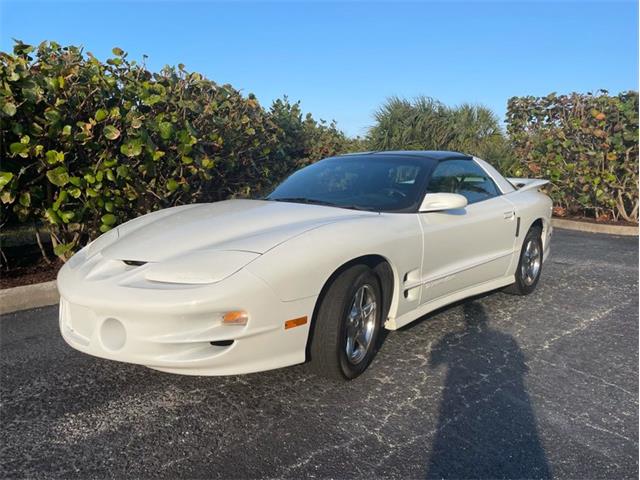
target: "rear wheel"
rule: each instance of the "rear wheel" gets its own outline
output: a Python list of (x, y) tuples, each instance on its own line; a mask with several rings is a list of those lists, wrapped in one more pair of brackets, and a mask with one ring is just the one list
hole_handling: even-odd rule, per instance
[(375, 355), (380, 336), (382, 312), (383, 308), (381, 287), (378, 278), (370, 268), (364, 265), (356, 265), (349, 268), (336, 277), (328, 288), (318, 308), (310, 347), (311, 368), (321, 375), (335, 379), (353, 379), (365, 371)]
[(534, 226), (528, 232), (524, 240), (522, 247), (518, 265), (515, 275), (515, 283), (504, 289), (509, 293), (521, 295), (528, 295), (534, 291), (539, 280), (542, 268), (543, 258), (542, 229), (538, 226)]

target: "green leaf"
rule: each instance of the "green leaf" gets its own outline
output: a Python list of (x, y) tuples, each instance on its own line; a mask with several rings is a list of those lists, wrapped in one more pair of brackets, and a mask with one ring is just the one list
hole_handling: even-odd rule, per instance
[(11, 153), (15, 155), (19, 155), (24, 158), (28, 157), (28, 154), (29, 146), (24, 144), (20, 142), (17, 142), (10, 144), (9, 149)]
[(0, 171), (0, 190), (1, 190), (11, 181), (14, 176), (14, 174), (10, 172), (2, 171)]
[(116, 216), (113, 214), (109, 213), (104, 215), (101, 218), (102, 223), (106, 225), (111, 226), (115, 224), (117, 220)]
[(61, 187), (67, 184), (69, 180), (69, 175), (67, 170), (64, 166), (60, 166), (52, 170), (50, 170), (45, 174), (50, 182), (55, 185)]
[(106, 138), (110, 140), (115, 140), (120, 136), (120, 132), (115, 126), (111, 125), (106, 125), (103, 130), (103, 133)]
[(61, 163), (63, 162), (65, 158), (65, 154), (63, 152), (59, 152), (54, 150), (48, 150), (45, 155), (48, 163), (51, 164)]
[(102, 224), (99, 229), (102, 233), (106, 233), (107, 231), (111, 230), (111, 227), (107, 225), (103, 224)]
[(169, 179), (166, 184), (167, 188), (170, 192), (172, 192), (178, 189), (179, 185), (177, 181), (174, 179)]
[(143, 104), (148, 106), (152, 106), (160, 102), (164, 102), (164, 97), (161, 95), (156, 94), (152, 94), (147, 97), (142, 99)]
[(54, 247), (54, 254), (57, 256), (61, 257), (65, 255), (67, 253), (74, 247), (74, 243), (60, 243)]
[(3, 107), (3, 111), (6, 115), (10, 117), (14, 116), (17, 111), (17, 108), (15, 104), (8, 102), (10, 103), (6, 103)]
[(133, 139), (121, 145), (120, 149), (121, 153), (129, 157), (135, 157), (141, 154), (142, 150), (142, 143), (140, 139)]
[(129, 168), (125, 165), (121, 165), (116, 168), (116, 172), (117, 176), (123, 178), (127, 178), (129, 175)]
[(35, 49), (36, 48), (28, 44), (26, 44), (21, 41), (17, 40), (15, 46), (14, 44), (13, 50), (16, 55), (20, 55), (25, 56), (34, 51)]
[(75, 187), (67, 190), (69, 194), (70, 195), (74, 198), (76, 199), (80, 197), (81, 195), (81, 189), (77, 187)]
[(45, 118), (50, 122), (53, 123), (57, 123), (60, 119), (61, 118), (60, 114), (57, 110), (51, 109), (47, 109), (44, 114)]
[(51, 208), (50, 208), (45, 211), (44, 215), (46, 220), (50, 223), (56, 225), (60, 223), (60, 219), (55, 211)]
[(59, 215), (62, 220), (65, 224), (69, 223), (75, 216), (75, 213), (72, 211), (64, 211), (62, 212), (58, 212)]
[(125, 53), (121, 48), (115, 47), (112, 49), (112, 53), (117, 56), (120, 57), (122, 57)]
[(22, 206), (27, 207), (29, 207), (31, 203), (31, 196), (29, 192), (25, 192), (20, 194), (19, 198), (19, 202)]
[(69, 182), (73, 185), (77, 187), (80, 187), (82, 184), (81, 178), (74, 176), (72, 177), (70, 177)]
[(71, 133), (71, 126), (69, 125), (65, 125), (62, 130), (62, 135), (65, 136), (69, 136)]
[(104, 203), (104, 208), (107, 212), (112, 213), (114, 209), (114, 205), (113, 202), (109, 201), (108, 201)]
[(106, 118), (107, 118), (108, 114), (108, 113), (106, 110), (102, 109), (98, 109), (95, 114), (94, 117), (97, 122), (100, 122)]
[(57, 212), (59, 211), (61, 205), (66, 201), (67, 197), (68, 196), (66, 190), (61, 190), (63, 191), (60, 191), (58, 196), (52, 206), (53, 210)]
[(159, 126), (158, 126), (161, 138), (165, 140), (171, 138), (173, 131), (173, 125), (169, 122), (160, 122)]

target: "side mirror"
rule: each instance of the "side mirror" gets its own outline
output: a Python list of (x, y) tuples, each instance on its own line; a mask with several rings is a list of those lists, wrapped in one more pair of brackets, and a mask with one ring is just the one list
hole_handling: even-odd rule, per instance
[(433, 212), (457, 209), (461, 209), (467, 206), (468, 203), (466, 197), (453, 193), (427, 193), (424, 198), (418, 212)]

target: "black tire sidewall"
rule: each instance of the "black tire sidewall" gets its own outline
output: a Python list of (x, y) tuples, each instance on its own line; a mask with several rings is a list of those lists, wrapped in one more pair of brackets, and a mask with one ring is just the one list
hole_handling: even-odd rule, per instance
[[(379, 280), (372, 270), (367, 270), (358, 275), (347, 292), (342, 310), (342, 315), (339, 324), (338, 333), (339, 337), (337, 343), (338, 350), (337, 354), (341, 371), (344, 376), (349, 379), (355, 378), (365, 371), (371, 362), (376, 353), (378, 345), (378, 340), (380, 335), (382, 311), (382, 294)], [(365, 284), (371, 286), (374, 292), (376, 299), (376, 314), (375, 325), (370, 347), (362, 361), (354, 365), (348, 360), (345, 349), (346, 345), (346, 337), (347, 319), (353, 298), (357, 290)]]
[[(537, 226), (530, 229), (524, 239), (521, 250), (516, 275), (516, 280), (518, 288), (522, 294), (526, 295), (532, 293), (535, 289), (541, 276), (542, 271), (543, 257), (544, 253), (542, 239), (542, 230)], [(522, 277), (522, 269), (521, 269), (526, 246), (530, 240), (537, 241), (540, 249), (540, 259), (541, 263), (539, 272), (534, 281), (531, 285), (526, 285)]]

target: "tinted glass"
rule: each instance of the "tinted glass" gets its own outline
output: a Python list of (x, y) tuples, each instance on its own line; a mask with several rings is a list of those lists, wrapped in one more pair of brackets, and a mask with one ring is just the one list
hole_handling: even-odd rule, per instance
[(474, 203), (494, 197), (500, 194), (493, 180), (486, 174), (484, 170), (471, 160), (447, 160), (439, 163), (435, 169), (428, 184), (427, 193), (439, 193), (443, 192), (460, 194), (467, 198), (468, 203)]
[(428, 172), (432, 166), (432, 162), (426, 159), (422, 159), (381, 155), (372, 156), (358, 155), (326, 159), (300, 170), (289, 177), (274, 190), (266, 199), (277, 201), (286, 201), (323, 204), (347, 208), (380, 211), (408, 211), (417, 209), (420, 202)]

